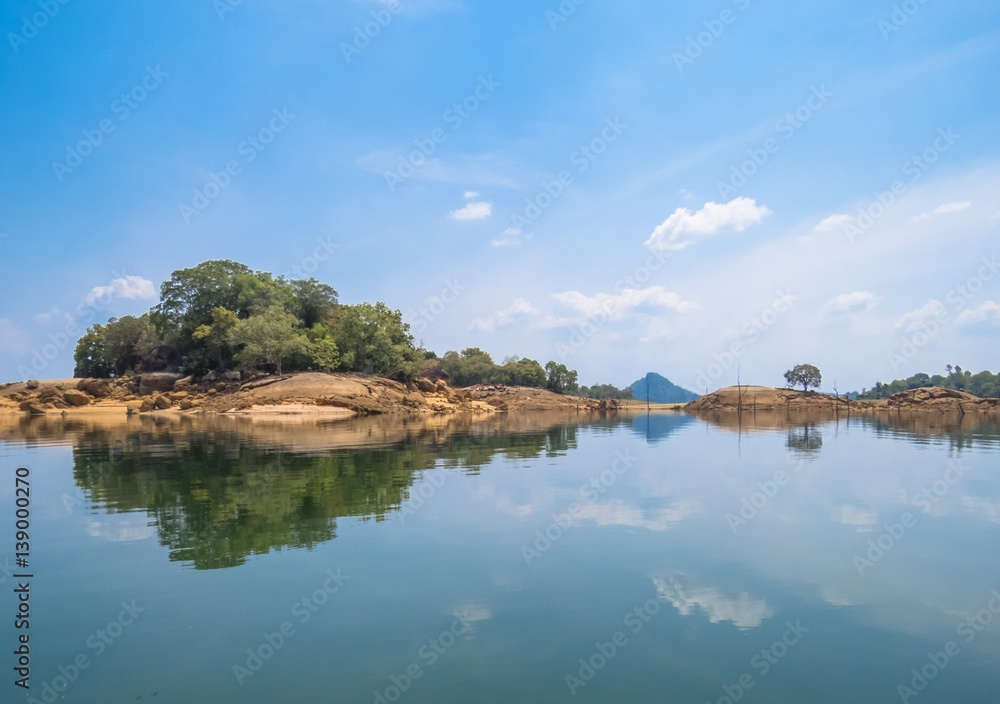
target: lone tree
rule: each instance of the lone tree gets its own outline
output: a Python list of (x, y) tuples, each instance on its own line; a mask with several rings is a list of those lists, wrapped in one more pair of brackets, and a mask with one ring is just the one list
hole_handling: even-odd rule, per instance
[(822, 382), (821, 372), (816, 366), (808, 364), (798, 364), (793, 368), (785, 372), (784, 377), (790, 388), (801, 384), (807, 393), (810, 386), (818, 388)]

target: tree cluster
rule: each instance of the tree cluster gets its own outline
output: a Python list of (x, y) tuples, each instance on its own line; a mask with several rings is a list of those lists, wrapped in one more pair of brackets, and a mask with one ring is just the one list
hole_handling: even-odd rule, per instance
[(937, 386), (959, 391), (963, 391), (984, 398), (1000, 398), (1000, 375), (987, 371), (974, 373), (959, 366), (950, 364), (945, 367), (946, 375), (936, 374), (918, 373), (906, 379), (898, 379), (888, 383), (877, 382), (872, 389), (863, 389), (857, 398), (874, 400), (887, 398), (896, 393), (919, 388)]
[(340, 306), (335, 289), (314, 279), (288, 280), (227, 260), (214, 260), (174, 272), (161, 287), (159, 304), (141, 317), (128, 316), (91, 326), (76, 345), (76, 376), (119, 377), (138, 370), (144, 357), (157, 347), (168, 346), (180, 357), (180, 370), (199, 376), (213, 369), (241, 368), (274, 371), (299, 370), (354, 371), (395, 378), (414, 372), (422, 359), (401, 313), (380, 302)]
[(536, 360), (512, 356), (507, 358), (500, 364), (495, 363), (488, 353), (478, 348), (468, 348), (460, 352), (450, 351), (423, 371), (426, 373), (443, 372), (457, 388), (483, 384), (509, 385), (542, 388), (561, 394), (571, 394), (577, 391), (577, 372), (553, 361), (548, 361), (544, 367)]
[(143, 316), (127, 316), (89, 327), (75, 348), (76, 377), (120, 377), (140, 371), (145, 358), (159, 348), (178, 358), (180, 371), (194, 375), (225, 369), (260, 370), (279, 373), (303, 370), (353, 372), (398, 379), (426, 376), (449, 377), (453, 385), (497, 384), (536, 387), (564, 394), (577, 392), (577, 372), (551, 360), (543, 368), (538, 361), (511, 356), (498, 365), (483, 349), (471, 348), (442, 357), (417, 347), (401, 313), (381, 302), (341, 305), (335, 289), (314, 279), (288, 280), (227, 260), (214, 260), (174, 272), (160, 288), (160, 302)]
[(593, 386), (581, 386), (577, 392), (579, 396), (599, 400), (611, 399), (620, 400), (626, 400), (634, 398), (633, 388), (629, 387), (620, 389), (611, 384), (598, 384)]

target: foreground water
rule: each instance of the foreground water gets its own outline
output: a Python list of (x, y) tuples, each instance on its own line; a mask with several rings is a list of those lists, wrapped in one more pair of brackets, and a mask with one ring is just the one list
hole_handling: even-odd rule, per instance
[[(699, 421), (678, 414), (581, 421), (557, 416), (403, 424), (379, 419), (332, 424), (271, 424), (230, 419), (116, 423), (17, 420), (0, 427), (1, 535), (3, 701), (118, 702), (563, 702), (952, 702), (996, 704), (1000, 683), (1000, 426), (975, 420), (900, 419)], [(14, 524), (16, 467), (31, 470), (30, 629), (15, 629)], [(30, 632), (30, 692), (14, 686), (16, 637)]]

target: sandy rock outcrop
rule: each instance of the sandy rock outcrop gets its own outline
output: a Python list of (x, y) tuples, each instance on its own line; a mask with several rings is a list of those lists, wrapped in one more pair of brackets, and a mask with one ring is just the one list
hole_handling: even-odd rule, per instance
[(173, 390), (175, 383), (185, 376), (179, 373), (161, 372), (155, 372), (153, 373), (144, 373), (139, 376), (139, 395), (146, 395), (158, 392), (167, 392)]
[(70, 406), (79, 407), (90, 405), (91, 401), (91, 397), (82, 391), (74, 389), (70, 389), (63, 392), (62, 397)]
[(1000, 399), (985, 399), (964, 392), (938, 387), (924, 387), (894, 394), (879, 404), (890, 409), (908, 410), (930, 410), (942, 412), (983, 412), (1000, 411)]
[(748, 385), (740, 387), (726, 387), (704, 395), (686, 405), (684, 409), (692, 413), (738, 411), (741, 407), (744, 411), (801, 410), (833, 411), (847, 409), (847, 399), (814, 392), (805, 392), (784, 388)]

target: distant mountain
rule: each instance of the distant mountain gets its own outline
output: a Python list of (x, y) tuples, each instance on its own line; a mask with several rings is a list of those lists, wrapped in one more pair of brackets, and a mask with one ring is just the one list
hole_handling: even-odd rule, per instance
[(647, 386), (650, 401), (656, 403), (685, 403), (697, 399), (698, 395), (674, 384), (666, 378), (656, 373), (650, 372), (643, 378), (633, 383), (631, 387), (635, 399), (647, 400)]

